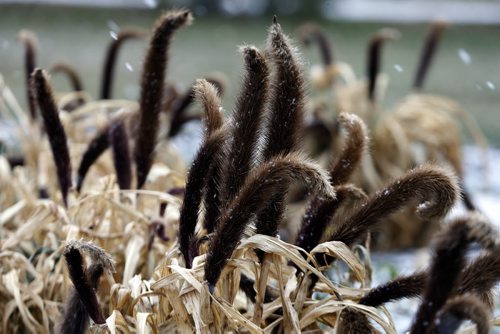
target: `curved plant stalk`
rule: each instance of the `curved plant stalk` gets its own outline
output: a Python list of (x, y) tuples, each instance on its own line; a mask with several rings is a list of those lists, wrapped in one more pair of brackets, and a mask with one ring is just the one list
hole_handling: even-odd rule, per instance
[(431, 24), (430, 28), (423, 46), (419, 60), (414, 78), (413, 89), (418, 90), (422, 89), (423, 85), (431, 64), (434, 55), (438, 47), (444, 31), (449, 25), (447, 22), (441, 21), (436, 21)]
[(368, 99), (371, 101), (375, 101), (375, 92), (377, 77), (380, 71), (381, 63), (381, 53), (383, 45), (387, 41), (392, 41), (399, 38), (400, 34), (397, 30), (391, 29), (382, 29), (373, 35), (369, 42), (368, 47), (367, 69), (368, 87), (367, 94), (368, 92)]
[(36, 36), (33, 32), (26, 30), (21, 30), (18, 35), (18, 37), (25, 46), (25, 60), (24, 58), (25, 72), (26, 87), (27, 101), (28, 107), (31, 118), (32, 121), (37, 119), (37, 112), (36, 107), (35, 96), (31, 86), (31, 76), (36, 66), (36, 59), (38, 46), (38, 42)]
[(417, 214), (426, 219), (439, 219), (447, 213), (455, 203), (460, 194), (456, 177), (446, 169), (434, 166), (424, 165), (409, 171), (406, 175), (390, 184), (382, 190), (370, 196), (366, 202), (340, 225), (335, 230), (327, 239), (341, 241), (350, 246), (357, 241), (379, 223), (382, 219), (395, 212), (414, 199), (418, 199), (421, 203), (417, 209)]
[(322, 61), (324, 66), (327, 67), (334, 63), (334, 58), (331, 44), (328, 39), (325, 33), (320, 27), (320, 26), (314, 23), (307, 23), (299, 27), (298, 32), (298, 36), (302, 43), (309, 47), (314, 41), (318, 44)]
[(71, 84), (73, 91), (77, 91), (76, 92), (84, 90), (81, 78), (76, 69), (70, 64), (66, 62), (61, 61), (54, 64), (51, 68), (49, 72), (54, 74), (57, 73), (61, 73), (65, 74), (68, 78)]
[(104, 67), (103, 66), (101, 85), (100, 95), (100, 99), (111, 99), (112, 94), (113, 80), (113, 76), (116, 65), (116, 60), (120, 49), (124, 42), (131, 39), (143, 38), (146, 34), (142, 31), (134, 28), (132, 28), (122, 30), (116, 35), (116, 39), (113, 39), (109, 44), (105, 58)]
[(106, 150), (110, 145), (109, 136), (109, 132), (110, 126), (108, 125), (97, 133), (95, 137), (92, 139), (83, 155), (77, 171), (77, 182), (76, 189), (79, 193), (83, 185), (84, 180), (90, 168), (97, 160)]
[(337, 156), (331, 161), (329, 169), (331, 180), (331, 184), (335, 186), (347, 183), (354, 172), (359, 166), (361, 163), (363, 155), (366, 154), (366, 149), (369, 144), (368, 136), (368, 132), (362, 119), (354, 114), (348, 114), (341, 112), (337, 119), (340, 125), (346, 132), (346, 140), (343, 148), (339, 155)]

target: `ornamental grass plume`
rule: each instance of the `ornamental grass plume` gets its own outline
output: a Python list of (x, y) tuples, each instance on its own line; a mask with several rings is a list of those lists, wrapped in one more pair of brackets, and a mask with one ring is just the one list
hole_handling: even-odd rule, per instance
[(161, 110), (161, 100), (164, 87), (165, 73), (168, 62), (168, 48), (173, 34), (180, 28), (191, 23), (192, 18), (190, 12), (186, 11), (181, 11), (177, 12), (169, 12), (158, 20), (150, 41), (150, 45), (145, 58), (141, 82), (140, 109), (138, 130), (134, 150), (134, 158), (136, 166), (137, 180), (137, 189), (142, 188), (152, 165), (157, 138), (158, 126), (159, 122), (158, 117)]
[(39, 109), (42, 116), (45, 128), (50, 144), (56, 169), (60, 189), (62, 194), (62, 198), (65, 206), (68, 206), (67, 196), (72, 185), (72, 170), (66, 134), (59, 118), (59, 112), (54, 100), (51, 87), (46, 74), (42, 69), (35, 69), (32, 75), (32, 88), (35, 93)]

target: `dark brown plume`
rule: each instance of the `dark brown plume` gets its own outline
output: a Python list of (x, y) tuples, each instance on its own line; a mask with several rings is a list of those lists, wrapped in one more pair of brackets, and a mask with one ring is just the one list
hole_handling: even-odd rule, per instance
[(68, 78), (74, 91), (84, 91), (83, 87), (82, 82), (79, 75), (74, 67), (68, 63), (64, 62), (59, 62), (55, 64), (54, 64), (50, 70), (51, 73), (64, 73)]
[(455, 175), (443, 168), (425, 165), (410, 171), (403, 177), (393, 182), (388, 186), (382, 190), (370, 196), (368, 200), (336, 229), (328, 239), (331, 240), (341, 241), (350, 246), (369, 231), (384, 218), (400, 209), (414, 199), (418, 199), (421, 203), (417, 209), (417, 213), (422, 217), (426, 219), (438, 219), (442, 217), (451, 209), (459, 195), (458, 183)]
[(267, 127), (266, 139), (263, 153), (263, 157), (267, 160), (279, 154), (287, 154), (297, 150), (299, 145), (303, 126), (304, 104), (304, 85), (301, 65), (298, 59), (295, 48), (291, 43), (289, 39), (283, 32), (281, 26), (277, 22), (275, 17), (269, 31), (267, 51), (276, 70), (271, 87), (270, 114), (270, 118)]
[[(87, 313), (95, 323), (100, 324), (105, 323), (105, 318), (103, 314), (96, 295), (95, 289), (98, 279), (94, 281), (96, 283), (94, 288), (89, 276), (86, 275), (83, 268), (83, 259), (78, 249), (74, 247), (69, 247), (65, 250), (64, 254), (67, 264), (71, 280), (72, 281), (77, 294)], [(91, 276), (99, 278), (98, 272), (97, 272)], [(102, 273), (102, 266), (100, 266), (101, 275)]]
[(229, 138), (226, 139), (222, 146), (218, 151), (216, 156), (213, 158), (207, 178), (207, 182), (204, 195), (204, 199), (205, 213), (203, 219), (203, 227), (208, 234), (213, 232), (217, 227), (221, 212), (223, 208), (221, 197), (223, 180), (227, 175), (225, 174), (224, 167), (227, 161), (227, 142)]
[(358, 198), (364, 194), (359, 188), (351, 185), (343, 185), (334, 188), (336, 192), (336, 198), (323, 199), (315, 198), (309, 205), (303, 218), (301, 228), (301, 229), (294, 244), (309, 252), (318, 245), (322, 238), (326, 229), (330, 223), (336, 211), (347, 197), (358, 197)]
[(328, 66), (334, 63), (334, 59), (331, 44), (328, 39), (325, 33), (320, 26), (314, 23), (307, 23), (299, 27), (298, 32), (298, 36), (302, 43), (306, 45), (306, 46), (310, 46), (313, 42), (317, 43), (320, 49), (320, 54), (323, 61), (323, 65)]
[(232, 141), (228, 152), (227, 163), (225, 170), (225, 190), (223, 194), (223, 201), (230, 202), (238, 192), (245, 180), (252, 167), (252, 159), (255, 155), (258, 144), (259, 127), (261, 126), (265, 106), (269, 93), (269, 71), (266, 60), (257, 48), (248, 46), (241, 49), (245, 59), (246, 74), (240, 94), (236, 102), (236, 106), (234, 111), (230, 125), (231, 127)]
[(25, 60), (24, 58), (25, 66), (26, 90), (28, 107), (30, 114), (31, 119), (33, 120), (37, 119), (36, 105), (35, 100), (34, 92), (31, 86), (31, 76), (36, 66), (36, 59), (38, 42), (36, 37), (34, 33), (30, 31), (26, 30), (21, 30), (18, 35), (18, 37), (25, 46)]
[[(367, 140), (365, 125), (361, 119), (357, 116), (345, 113), (341, 113), (338, 118), (339, 123), (347, 132), (346, 139), (346, 143), (339, 156), (330, 163), (330, 181), (333, 186), (337, 186), (346, 183), (361, 161), (362, 156), (364, 152)], [(329, 201), (322, 201), (316, 198), (310, 202), (303, 219), (301, 229), (296, 240), (296, 245), (303, 248), (309, 252), (319, 243), (325, 231), (337, 209), (342, 203), (346, 196), (358, 195), (363, 192), (356, 187), (346, 186), (341, 186), (336, 188), (337, 194), (337, 198)]]
[(367, 131), (364, 123), (357, 115), (345, 113), (340, 113), (338, 117), (338, 121), (342, 128), (347, 132), (345, 137), (346, 141), (341, 153), (332, 161), (329, 168), (331, 179), (331, 184), (335, 186), (346, 183), (361, 162), (365, 150), (368, 143)]
[(492, 309), (494, 308), (494, 298), (492, 290), (500, 280), (500, 255), (496, 252), (492, 252), (478, 257), (470, 264), (467, 267), (464, 271), (461, 277), (460, 284), (457, 290), (457, 294), (460, 295), (466, 293), (471, 293), (477, 296), (487, 305)]
[(200, 147), (191, 166), (187, 177), (185, 194), (180, 214), (179, 233), (179, 247), (186, 261), (186, 265), (189, 269), (194, 256), (188, 251), (191, 249), (190, 242), (194, 240), (195, 229), (198, 219), (201, 201), (204, 187), (207, 181), (207, 175), (209, 175), (209, 169), (214, 158), (218, 153), (226, 138), (225, 129), (220, 129), (211, 135)]
[(368, 87), (368, 99), (373, 102), (375, 98), (376, 79), (380, 71), (381, 63), (381, 57), (382, 47), (385, 42), (389, 40), (393, 40), (399, 38), (399, 32), (395, 30), (391, 29), (381, 29), (372, 36), (369, 42), (368, 47), (367, 69)]
[(171, 37), (177, 29), (191, 22), (191, 14), (187, 11), (168, 12), (157, 21), (150, 43), (144, 63), (141, 84), (140, 109), (140, 116), (136, 141), (134, 150), (137, 178), (137, 188), (140, 189), (144, 184), (153, 162), (155, 145), (156, 144), (159, 121), (158, 117), (161, 110), (165, 75), (168, 59), (167, 53)]
[(191, 267), (191, 263), (195, 254), (191, 254), (193, 249), (192, 243), (194, 239), (195, 228), (197, 223), (203, 191), (206, 185), (209, 172), (213, 160), (217, 157), (226, 138), (227, 129), (221, 128), (223, 121), (222, 115), (220, 109), (220, 101), (218, 97), (216, 88), (205, 80), (197, 80), (195, 92), (198, 98), (202, 103), (204, 107), (206, 115), (206, 129), (203, 141), (195, 157), (188, 174), (187, 178), (185, 195), (180, 214), (179, 235), (179, 247), (185, 259), (187, 268)]
[(123, 120), (118, 120), (111, 125), (109, 129), (109, 141), (110, 141), (113, 153), (113, 160), (118, 184), (121, 189), (130, 189), (132, 180), (132, 165), (130, 155), (128, 135), (127, 134)]
[(420, 90), (423, 86), (426, 76), (429, 70), (432, 59), (438, 47), (444, 31), (447, 27), (448, 23), (441, 21), (437, 21), (432, 23), (430, 27), (423, 46), (420, 56), (414, 79), (413, 88), (416, 90)]
[(486, 334), (490, 333), (490, 317), (488, 309), (477, 297), (470, 295), (465, 295), (456, 297), (448, 301), (444, 307), (439, 312), (433, 325), (433, 333), (444, 334), (452, 334), (456, 332), (464, 320), (470, 320), (476, 324), (477, 334)]
[[(168, 137), (170, 138), (175, 137), (180, 131), (185, 123), (197, 118), (198, 115), (190, 116), (186, 115), (187, 108), (191, 105), (194, 100), (195, 94), (195, 90), (196, 82), (190, 90), (176, 99), (172, 103), (171, 108), (166, 109), (166, 111), (171, 113), (170, 130), (169, 128)], [(214, 76), (205, 78), (205, 80), (215, 86), (218, 92), (219, 96), (222, 96), (224, 91), (224, 85), (223, 80)]]
[(284, 193), (292, 180), (302, 180), (309, 188), (326, 197), (334, 197), (334, 192), (324, 171), (316, 165), (306, 161), (295, 154), (278, 156), (262, 164), (250, 173), (239, 193), (223, 213), (219, 225), (212, 239), (205, 266), (205, 277), (212, 291), (225, 264), (240, 240), (252, 216), (259, 213), (263, 206), (268, 205), (270, 199), (278, 193)]
[[(473, 294), (493, 310), (494, 304), (492, 290), (500, 279), (500, 257), (495, 253), (488, 253), (473, 260), (463, 271), (456, 291), (456, 295)], [(396, 301), (405, 298), (420, 297), (424, 290), (426, 281), (430, 274), (427, 272), (419, 272), (408, 276), (399, 277), (390, 282), (381, 285), (370, 290), (359, 302), (361, 304), (374, 307), (380, 306), (388, 302)]]
[(112, 94), (113, 82), (113, 77), (116, 61), (118, 54), (120, 48), (126, 40), (132, 39), (141, 38), (145, 36), (144, 32), (137, 29), (131, 28), (122, 30), (117, 34), (116, 38), (111, 41), (108, 47), (105, 59), (104, 66), (102, 73), (101, 90), (100, 95), (100, 99), (110, 99)]
[[(82, 334), (86, 333), (89, 325), (89, 315), (85, 305), (79, 294), (75, 288), (72, 288), (69, 294), (68, 300), (62, 315), (62, 322), (59, 327), (59, 333), (64, 334)], [(103, 268), (101, 264), (93, 264), (84, 274), (88, 284), (93, 289), (97, 291), (99, 280), (103, 273)]]
[[(221, 210), (221, 183), (225, 176), (223, 171), (223, 167), (226, 162), (227, 142), (228, 141), (227, 134), (228, 130), (226, 129), (225, 139), (221, 146), (213, 157), (206, 178), (207, 180), (204, 191), (204, 200), (205, 214), (203, 218), (203, 226), (207, 233), (211, 233), (215, 229)], [(205, 86), (208, 88), (205, 94), (200, 90), (201, 86), (196, 85), (192, 88), (196, 91), (197, 98), (202, 101), (212, 95), (214, 100), (217, 96), (217, 91), (216, 87), (220, 85), (211, 84), (209, 80), (205, 80)], [(213, 125), (220, 127), (223, 121), (221, 112), (219, 113), (221, 117), (219, 122), (213, 123), (212, 121), (213, 126), (208, 126), (208, 131), (212, 131), (216, 129)], [(218, 107), (220, 110), (220, 101), (217, 100), (217, 105), (212, 105), (213, 113)], [(204, 102), (205, 108), (207, 108), (208, 104)], [(198, 90), (194, 88), (198, 86)]]
[(217, 87), (205, 79), (199, 79), (193, 87), (194, 93), (196, 98), (202, 105), (204, 110), (205, 116), (205, 125), (206, 127), (205, 138), (207, 138), (222, 127), (224, 121), (221, 107), (221, 103)]
[(368, 306), (377, 307), (385, 304), (386, 303), (399, 300), (403, 298), (408, 298), (419, 297), (424, 289), (428, 274), (427, 272), (421, 272), (406, 276), (396, 277), (394, 280), (371, 289), (367, 294), (360, 299), (359, 303)]
[[(271, 60), (275, 67), (275, 73), (271, 88), (270, 107), (270, 115), (266, 130), (263, 154), (263, 160), (267, 161), (278, 154), (287, 154), (298, 150), (303, 131), (304, 99), (304, 85), (301, 67), (295, 48), (291, 44), (289, 38), (285, 36), (275, 16), (269, 31), (267, 50)], [(277, 235), (278, 227), (284, 212), (286, 192), (276, 193), (274, 198), (270, 200), (268, 206), (261, 211), (257, 219), (256, 226), (257, 233), (273, 236)]]
[(444, 230), (437, 236), (434, 242), (434, 254), (430, 268), (425, 290), (424, 289), (423, 300), (419, 308), (411, 329), (411, 334), (424, 333), (428, 328), (434, 322), (436, 314), (446, 302), (448, 298), (456, 292), (460, 281), (460, 273), (465, 266), (467, 247), (471, 242), (477, 242), (485, 249), (498, 251), (498, 231), (492, 232), (492, 226), (484, 216), (478, 213), (474, 213), (462, 218), (458, 218), (448, 224)]
[(44, 123), (49, 140), (55, 165), (59, 184), (64, 204), (67, 208), (67, 195), (72, 185), (71, 174), (71, 164), (66, 134), (59, 118), (58, 109), (54, 100), (51, 87), (45, 72), (40, 69), (35, 69), (32, 76), (32, 85)]
[(83, 155), (77, 171), (77, 184), (76, 188), (79, 193), (83, 185), (83, 182), (87, 173), (90, 168), (105, 151), (110, 145), (109, 138), (109, 130), (110, 126), (108, 125), (96, 134), (96, 136), (92, 139)]

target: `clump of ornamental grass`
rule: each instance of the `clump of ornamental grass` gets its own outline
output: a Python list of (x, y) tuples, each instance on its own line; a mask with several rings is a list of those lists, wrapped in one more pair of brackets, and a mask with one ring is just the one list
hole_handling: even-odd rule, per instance
[[(5, 156), (0, 156), (1, 213), (0, 218), (0, 309), (3, 332), (139, 332), (270, 332), (335, 331), (350, 333), (398, 332), (384, 304), (401, 298), (421, 296), (423, 300), (411, 329), (413, 333), (454, 332), (462, 319), (471, 319), (481, 334), (491, 328), (492, 290), (498, 280), (498, 233), (483, 216), (472, 214), (447, 223), (436, 239), (430, 268), (370, 289), (369, 235), (386, 223), (387, 218), (405, 206), (427, 220), (440, 222), (460, 196), (459, 181), (449, 169), (428, 165), (419, 166), (390, 181), (373, 194), (367, 195), (350, 180), (370, 153), (365, 122), (359, 117), (344, 112), (338, 119), (345, 139), (339, 152), (325, 168), (307, 158), (299, 145), (306, 126), (304, 120), (306, 97), (300, 59), (292, 43), (274, 17), (265, 51), (253, 46), (241, 47), (246, 71), (233, 113), (227, 118), (221, 113), (219, 88), (203, 78), (193, 85), (194, 99), (177, 93), (162, 83), (147, 81), (147, 76), (165, 80), (155, 69), (165, 70), (167, 46), (172, 32), (189, 21), (189, 12), (170, 12), (161, 17), (152, 36), (153, 47), (147, 52), (140, 104), (114, 100), (87, 102), (70, 112), (59, 110), (43, 70), (36, 70), (31, 80), (45, 128), (36, 133), (38, 153), (27, 151), (25, 164), (12, 170)], [(202, 141), (187, 175), (180, 175), (151, 155), (162, 151), (170, 131), (150, 128), (140, 122), (163, 119), (158, 106), (186, 105), (195, 100), (202, 106), (204, 127)], [(81, 158), (89, 140), (75, 120), (101, 108), (110, 108), (125, 107), (104, 122), (85, 120), (94, 126), (99, 150), (111, 149), (111, 155), (89, 159), (107, 164), (100, 179), (89, 173), (86, 187), (72, 192), (72, 161)], [(283, 241), (277, 236), (280, 225), (286, 224), (287, 193), (296, 181), (304, 184), (307, 205), (295, 243)], [(14, 113), (23, 114), (7, 87), (0, 86), (5, 106)], [(468, 261), (465, 256), (472, 241), (479, 244), (484, 253)], [(49, 198), (37, 198), (40, 185), (48, 186)], [(340, 274), (332, 281), (323, 271), (334, 267)], [(34, 171), (45, 171), (45, 179), (32, 178)], [(137, 155), (150, 159), (137, 164)], [(146, 135), (146, 127), (151, 138), (137, 139)], [(56, 178), (60, 186), (55, 192)]]
[[(426, 162), (430, 162), (451, 167), (459, 177), (463, 180), (462, 154), (460, 128), (460, 119), (468, 129), (479, 145), (486, 148), (486, 141), (475, 121), (458, 103), (446, 97), (421, 93), (439, 43), (448, 24), (439, 20), (431, 24), (418, 61), (411, 93), (388, 112), (381, 107), (387, 86), (387, 77), (381, 72), (382, 64), (382, 48), (387, 41), (394, 40), (398, 37), (398, 32), (391, 29), (382, 29), (373, 35), (368, 44), (367, 53), (366, 80), (353, 80), (350, 75), (351, 71), (345, 69), (348, 65), (336, 61), (331, 64), (324, 62), (320, 76), (315, 68), (313, 82), (328, 82), (328, 85), (315, 85), (319, 90), (327, 88), (332, 90), (334, 97), (329, 97), (338, 113), (343, 112), (355, 113), (364, 120), (373, 137), (370, 146), (372, 159), (364, 159), (361, 167), (352, 180), (368, 193), (372, 193), (380, 188), (387, 181), (399, 177), (409, 169)], [(405, 212), (399, 215), (383, 228), (382, 237), (375, 237), (375, 246), (384, 248), (405, 247), (426, 244), (437, 226), (426, 221), (414, 220), (411, 212)], [(327, 37), (317, 26), (306, 25), (299, 30), (303, 41), (316, 40), (323, 55), (331, 53)], [(326, 111), (315, 121), (330, 131), (331, 143), (339, 142), (337, 122), (327, 121)], [(475, 205), (466, 190), (462, 189), (462, 202), (468, 210), (475, 210)], [(323, 150), (329, 147), (338, 152), (338, 145), (324, 145)], [(333, 106), (331, 102), (327, 101), (328, 105)]]

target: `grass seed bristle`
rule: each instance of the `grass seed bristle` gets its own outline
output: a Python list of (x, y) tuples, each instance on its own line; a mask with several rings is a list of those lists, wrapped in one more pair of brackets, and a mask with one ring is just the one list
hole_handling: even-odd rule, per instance
[(215, 86), (203, 79), (199, 79), (194, 87), (195, 96), (203, 106), (206, 117), (206, 123), (203, 141), (193, 161), (187, 177), (185, 195), (180, 214), (179, 237), (179, 243), (181, 252), (184, 256), (187, 266), (191, 267), (192, 254), (195, 249), (196, 240), (194, 236), (195, 229), (198, 219), (202, 197), (211, 173), (211, 168), (213, 161), (217, 159), (226, 139), (226, 129), (222, 128), (223, 122), (223, 118), (220, 107), (220, 101)]
[(199, 79), (193, 87), (196, 99), (202, 104), (204, 109), (205, 115), (205, 120), (206, 130), (205, 137), (209, 136), (217, 130), (221, 128), (224, 122), (223, 116), (221, 110), (221, 103), (216, 86), (204, 79)]
[(203, 219), (203, 227), (207, 233), (212, 233), (216, 228), (223, 208), (222, 199), (223, 179), (228, 176), (225, 172), (224, 167), (227, 161), (227, 143), (228, 139), (226, 137), (226, 140), (218, 151), (216, 156), (213, 159), (209, 170), (207, 183), (205, 188), (204, 201), (205, 213)]
[(376, 333), (375, 330), (365, 315), (359, 311), (353, 308), (348, 307), (343, 309), (338, 322), (338, 326), (335, 331), (339, 333), (352, 334), (371, 334)]
[[(492, 290), (500, 279), (500, 259), (496, 253), (488, 253), (473, 260), (462, 272), (458, 286), (456, 290), (456, 295), (472, 294), (476, 296), (486, 305), (491, 309), (494, 307), (493, 294)], [(403, 298), (412, 298), (421, 296), (426, 285), (427, 279), (430, 274), (427, 272), (418, 272), (408, 276), (398, 277), (391, 281), (371, 289), (368, 293), (359, 300), (359, 303), (368, 306), (377, 307), (389, 302), (397, 301)]]
[(408, 298), (419, 297), (421, 295), (426, 283), (428, 274), (427, 272), (420, 272), (411, 275), (398, 277), (388, 283), (382, 284), (372, 289), (364, 296), (360, 299), (359, 303), (368, 306), (377, 307), (389, 302), (397, 301), (403, 298)]
[(480, 256), (465, 268), (461, 277), (460, 284), (457, 289), (457, 294), (459, 295), (469, 293), (476, 295), (487, 305), (492, 309), (494, 308), (494, 296), (493, 289), (500, 280), (500, 258), (496, 252), (493, 252)]

